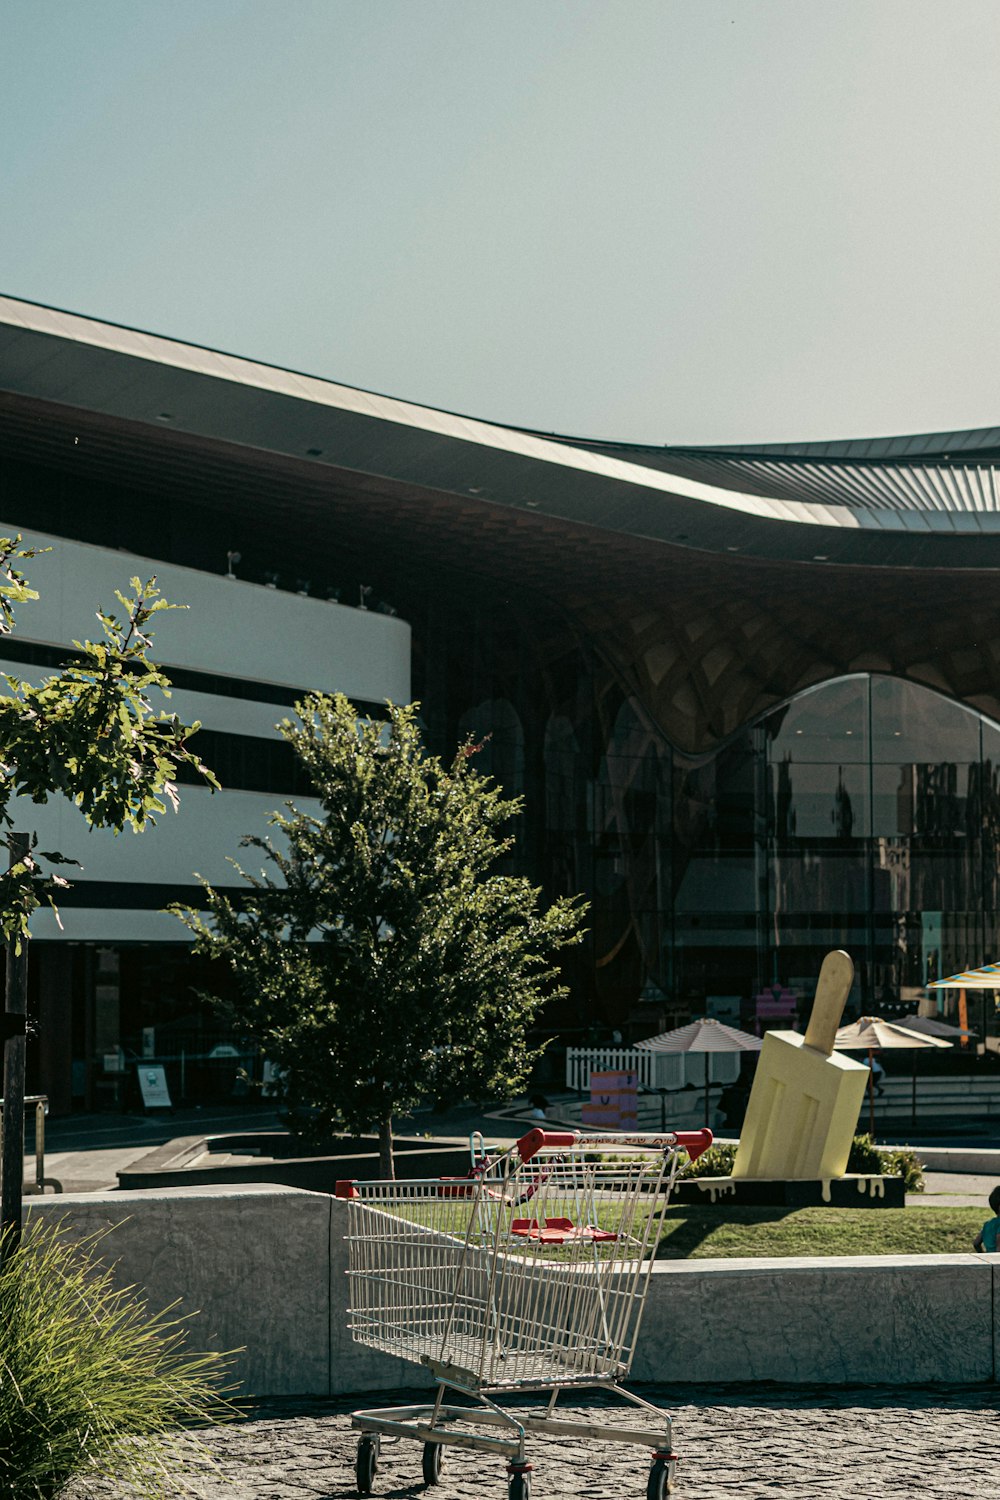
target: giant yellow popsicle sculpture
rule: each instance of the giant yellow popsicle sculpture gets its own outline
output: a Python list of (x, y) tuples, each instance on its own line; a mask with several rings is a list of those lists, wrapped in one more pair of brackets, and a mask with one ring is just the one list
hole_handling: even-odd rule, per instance
[(823, 961), (806, 1035), (776, 1029), (765, 1034), (732, 1173), (733, 1178), (798, 1180), (840, 1177), (844, 1174), (870, 1069), (832, 1050), (854, 975), (854, 966), (847, 952), (830, 952)]

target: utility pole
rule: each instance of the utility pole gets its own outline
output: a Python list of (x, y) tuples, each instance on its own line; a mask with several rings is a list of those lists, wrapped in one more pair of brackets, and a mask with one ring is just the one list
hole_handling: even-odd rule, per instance
[[(3, 1141), (0, 1165), (0, 1269), (19, 1244), (21, 1235), (24, 1150), (25, 1055), (27, 992), (27, 936), (21, 933), (8, 941), (6, 951), (6, 1007), (2, 1018), (3, 1066)], [(28, 856), (29, 842), (27, 834), (13, 833), (7, 838), (11, 868)]]

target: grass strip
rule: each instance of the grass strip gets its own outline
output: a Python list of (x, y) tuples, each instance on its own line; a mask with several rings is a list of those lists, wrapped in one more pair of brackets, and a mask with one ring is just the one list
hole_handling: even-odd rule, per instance
[(775, 1207), (678, 1206), (667, 1209), (658, 1254), (660, 1259), (928, 1254), (971, 1253), (973, 1239), (988, 1214), (978, 1207), (909, 1207), (896, 1209), (850, 1209), (821, 1206), (792, 1210)]

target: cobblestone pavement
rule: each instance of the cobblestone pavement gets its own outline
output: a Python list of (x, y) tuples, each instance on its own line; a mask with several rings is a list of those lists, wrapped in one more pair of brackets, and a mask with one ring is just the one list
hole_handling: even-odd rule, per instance
[[(821, 1500), (830, 1496), (857, 1500), (976, 1500), (997, 1494), (996, 1462), (1000, 1446), (1000, 1386), (985, 1387), (803, 1389), (641, 1390), (648, 1399), (669, 1404), (675, 1418), (674, 1444), (681, 1456), (677, 1500)], [(356, 1438), (348, 1416), (354, 1407), (423, 1402), (427, 1393), (399, 1392), (352, 1400), (271, 1402), (234, 1427), (212, 1429), (203, 1438), (217, 1467), (198, 1471), (190, 1483), (198, 1500), (353, 1500)], [(649, 1460), (643, 1449), (595, 1440), (529, 1438), (533, 1500), (644, 1499)], [(493, 1455), (449, 1449), (433, 1500), (506, 1500), (504, 1460)], [(423, 1493), (420, 1444), (384, 1440), (373, 1492), (376, 1500), (409, 1500)], [(635, 1423), (635, 1410), (601, 1401), (600, 1421)], [(117, 1500), (125, 1493), (110, 1486), (74, 1490), (72, 1500), (88, 1496)]]

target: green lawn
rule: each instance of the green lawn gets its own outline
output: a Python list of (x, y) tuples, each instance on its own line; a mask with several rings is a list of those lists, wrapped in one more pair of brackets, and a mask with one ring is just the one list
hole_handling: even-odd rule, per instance
[(792, 1211), (775, 1208), (731, 1207), (677, 1206), (666, 1211), (658, 1258), (691, 1258), (842, 1255), (931, 1254), (971, 1252), (973, 1239), (989, 1213), (977, 1207), (909, 1207), (898, 1209), (807, 1208)]

